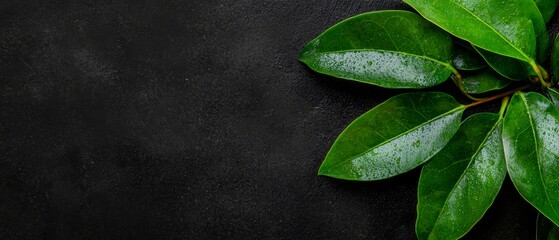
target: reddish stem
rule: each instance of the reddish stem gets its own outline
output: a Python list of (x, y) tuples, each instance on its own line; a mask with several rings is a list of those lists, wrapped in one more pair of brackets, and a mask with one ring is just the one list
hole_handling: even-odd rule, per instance
[(515, 89), (510, 90), (506, 92), (501, 93), (497, 95), (486, 98), (479, 101), (474, 102), (465, 106), (468, 108), (480, 105), (484, 103), (488, 102), (504, 97), (508, 96), (512, 94), (517, 91), (521, 91), (530, 87), (532, 86), (529, 84), (528, 84)]

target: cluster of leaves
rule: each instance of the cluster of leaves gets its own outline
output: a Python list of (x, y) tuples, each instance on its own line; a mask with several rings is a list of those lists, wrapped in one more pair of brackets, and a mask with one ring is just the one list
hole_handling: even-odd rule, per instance
[[(419, 182), (416, 230), (418, 239), (455, 239), (464, 236), (484, 214), (493, 202), (507, 174), (522, 197), (542, 214), (538, 219), (538, 240), (558, 235), (559, 211), (559, 92), (553, 88), (559, 75), (559, 40), (555, 40), (554, 47), (549, 58), (550, 38), (546, 26), (559, 4), (559, 0), (403, 0), (419, 13), (395, 10), (365, 13), (345, 20), (328, 29), (306, 45), (299, 59), (316, 72), (388, 88), (428, 88), (451, 79), (463, 94), (473, 101), (467, 105), (460, 104), (450, 95), (439, 92), (416, 92), (397, 95), (360, 116), (345, 129), (332, 146), (319, 170), (319, 175), (348, 180), (369, 181), (385, 179), (406, 172), (423, 165)], [(467, 108), (502, 98), (500, 113), (477, 113), (462, 121), (463, 113)], [(550, 75), (543, 66), (551, 66)]]

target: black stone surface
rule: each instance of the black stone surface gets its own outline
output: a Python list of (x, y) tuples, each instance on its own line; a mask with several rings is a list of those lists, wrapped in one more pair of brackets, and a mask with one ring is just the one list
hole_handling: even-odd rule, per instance
[[(370, 183), (348, 182), (315, 176), (318, 167), (334, 139), (354, 118), (398, 92), (334, 79), (314, 73), (296, 60), (302, 47), (326, 28), (345, 18), (364, 12), (385, 9), (409, 9), (400, 1), (265, 0), (181, 1), (152, 0), (134, 1), (54, 1), (2, 0), (0, 7), (0, 239), (413, 239), (418, 170), (388, 180)], [(534, 239), (536, 213), (516, 192), (507, 179), (500, 195), (483, 220), (467, 235), (466, 239)], [(433, 89), (456, 93), (450, 83)]]

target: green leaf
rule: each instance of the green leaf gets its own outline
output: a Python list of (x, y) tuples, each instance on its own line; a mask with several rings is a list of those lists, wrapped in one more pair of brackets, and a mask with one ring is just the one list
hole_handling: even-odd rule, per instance
[(556, 83), (559, 79), (559, 34), (555, 39), (554, 44), (551, 55), (551, 65), (553, 76)]
[(423, 167), (419, 181), (416, 232), (419, 239), (456, 239), (465, 235), (482, 217), (486, 211), (491, 205), (500, 189), (506, 174), (506, 170), (503, 146), (501, 141), (502, 121), (497, 114), (482, 113), (471, 116), (464, 121), (457, 132), (447, 145)]
[(457, 37), (468, 41), (474, 45), (491, 52), (521, 60), (535, 66), (536, 48), (536, 36), (544, 38), (548, 35), (543, 20), (534, 2), (530, 0), (458, 0), (403, 0), (417, 10), (424, 17)]
[(467, 76), (463, 76), (462, 84), (464, 88), (468, 93), (477, 94), (484, 93), (495, 90), (503, 89), (510, 84), (510, 80), (504, 78), (491, 69), (482, 71), (478, 74), (471, 75)]
[(538, 8), (539, 9), (546, 24), (549, 22), (559, 4), (559, 0), (534, 0)]
[(531, 204), (547, 217), (555, 223), (559, 222), (559, 172), (559, 110), (547, 99), (539, 93), (526, 93), (517, 92), (512, 98), (504, 120), (503, 135), (503, 141), (508, 172), (510, 177), (520, 194)]
[(317, 72), (332, 76), (390, 88), (424, 88), (436, 85), (446, 80), (451, 73), (452, 41), (449, 35), (416, 14), (406, 11), (392, 10), (394, 11), (381, 11), (362, 14), (343, 21), (330, 28), (315, 39), (308, 43), (302, 52), (299, 59)]
[(529, 73), (527, 64), (523, 62), (513, 58), (507, 57), (490, 52), (477, 47), (474, 47), (478, 52), (493, 69), (502, 76), (507, 78), (511, 80), (525, 80), (529, 78)]
[(477, 70), (484, 68), (487, 66), (483, 58), (472, 49), (471, 50), (461, 46), (456, 46), (453, 52), (453, 64), (456, 69), (460, 70), (464, 70), (468, 71)]
[[(545, 28), (545, 24), (538, 24), (539, 27), (535, 27), (536, 31), (537, 39), (537, 62), (541, 64), (545, 63), (548, 59), (548, 53), (550, 42), (550, 37), (546, 27)], [(540, 17), (541, 19), (541, 14)]]
[(555, 89), (549, 88), (548, 87), (547, 92), (548, 97), (554, 105), (558, 108), (559, 108), (559, 92)]
[(341, 179), (366, 181), (384, 179), (406, 172), (422, 164), (443, 148), (457, 130), (465, 107), (459, 104), (449, 95), (436, 92), (409, 93), (398, 95), (375, 107), (352, 122), (341, 134), (331, 148), (319, 170), (319, 175), (323, 175)]

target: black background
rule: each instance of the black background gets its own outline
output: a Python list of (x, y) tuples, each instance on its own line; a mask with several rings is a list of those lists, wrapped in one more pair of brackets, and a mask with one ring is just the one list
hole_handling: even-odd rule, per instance
[[(127, 1), (68, 1), (2, 0), (0, 8), (0, 239), (413, 239), (418, 170), (385, 181), (366, 183), (341, 181), (316, 176), (316, 171), (331, 144), (347, 124), (372, 107), (399, 92), (335, 79), (314, 73), (295, 60), (303, 46), (328, 27), (345, 18), (364, 12), (385, 9), (409, 9), (401, 1), (347, 0), (281, 1), (277, 0), (170, 1), (162, 0)], [(494, 205), (466, 238), (471, 239), (534, 239), (536, 211), (521, 199), (508, 179)], [(452, 84), (446, 83), (433, 89), (456, 93)], [(480, 108), (494, 110), (494, 104)]]

